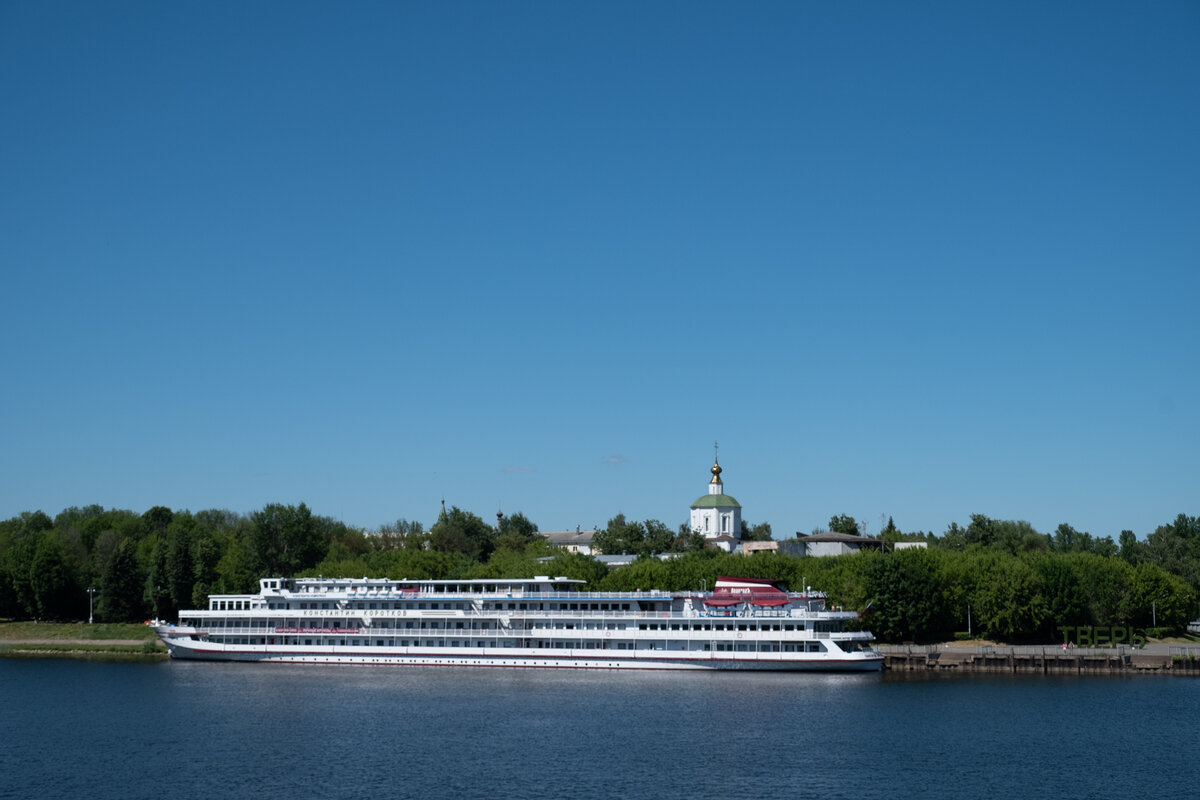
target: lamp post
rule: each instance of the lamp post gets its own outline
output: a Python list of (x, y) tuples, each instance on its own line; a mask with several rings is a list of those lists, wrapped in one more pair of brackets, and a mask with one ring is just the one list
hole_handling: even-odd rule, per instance
[(93, 597), (95, 590), (95, 586), (89, 586), (87, 590), (89, 595), (89, 624), (93, 624)]
[(1156, 604), (1158, 599), (1165, 599), (1165, 594), (1161, 594), (1152, 601), (1152, 627), (1157, 628), (1156, 609)]

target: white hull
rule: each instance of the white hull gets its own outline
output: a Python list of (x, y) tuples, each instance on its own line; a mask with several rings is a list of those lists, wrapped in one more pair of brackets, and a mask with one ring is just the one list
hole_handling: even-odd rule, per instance
[(601, 656), (594, 650), (561, 650), (551, 655), (545, 651), (511, 648), (456, 648), (452, 650), (429, 648), (406, 648), (384, 649), (352, 646), (328, 648), (269, 645), (229, 645), (190, 640), (178, 641), (167, 636), (163, 639), (174, 659), (300, 664), (352, 664), (367, 665), (593, 669), (676, 670), (720, 670), (856, 672), (880, 671), (884, 657), (877, 654), (850, 654), (838, 659), (816, 655), (807, 658), (802, 654), (748, 653), (676, 653), (645, 651)]

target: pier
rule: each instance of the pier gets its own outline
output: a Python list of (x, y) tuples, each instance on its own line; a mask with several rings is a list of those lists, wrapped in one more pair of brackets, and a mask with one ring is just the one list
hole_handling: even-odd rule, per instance
[(1063, 675), (1168, 674), (1200, 676), (1200, 645), (1182, 645), (1150, 644), (1143, 647), (1088, 648), (1053, 646), (1009, 646), (993, 645), (971, 646), (937, 645), (882, 645), (877, 648), (885, 655), (884, 668), (889, 670), (955, 673), (997, 673)]

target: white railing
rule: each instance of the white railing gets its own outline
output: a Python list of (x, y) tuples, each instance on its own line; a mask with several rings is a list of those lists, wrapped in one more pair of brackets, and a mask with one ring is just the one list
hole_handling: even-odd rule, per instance
[(189, 619), (274, 617), (281, 618), (317, 618), (392, 619), (462, 617), (491, 619), (501, 617), (524, 618), (607, 619), (628, 619), (735, 622), (739, 620), (816, 622), (830, 617), (816, 614), (783, 615), (757, 612), (725, 614), (681, 611), (624, 611), (516, 609), (371, 609), (332, 608), (328, 609), (259, 609), (228, 611), (199, 610), (184, 612)]
[(634, 627), (621, 629), (597, 628), (564, 628), (536, 627), (520, 629), (494, 627), (486, 629), (460, 628), (390, 628), (362, 627), (341, 629), (325, 626), (306, 629), (288, 625), (273, 626), (198, 628), (198, 633), (221, 637), (250, 637), (274, 639), (318, 638), (326, 640), (330, 637), (370, 640), (383, 639), (481, 639), (534, 639), (596, 641), (615, 639), (670, 642), (775, 643), (799, 643), (833, 638), (829, 632), (806, 630), (798, 631), (750, 630), (653, 630)]

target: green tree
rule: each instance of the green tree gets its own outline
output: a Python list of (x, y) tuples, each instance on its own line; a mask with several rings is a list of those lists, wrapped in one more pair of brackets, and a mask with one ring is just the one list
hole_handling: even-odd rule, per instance
[(1132, 530), (1122, 530), (1119, 535), (1119, 557), (1128, 563), (1136, 565), (1144, 559), (1143, 547)]
[(872, 604), (869, 625), (879, 638), (889, 641), (927, 639), (936, 633), (949, 629), (946, 598), (943, 587), (938, 579), (938, 564), (936, 552), (913, 547), (890, 554), (871, 554), (865, 562), (865, 585)]
[(1191, 588), (1184, 581), (1153, 564), (1143, 563), (1133, 568), (1129, 583), (1129, 602), (1132, 621), (1135, 625), (1183, 630), (1190, 619), (1190, 613), (1195, 607), (1192, 601), (1195, 595)]
[(256, 584), (258, 574), (243, 538), (239, 536), (232, 536), (229, 541), (216, 566), (216, 580), (214, 588), (215, 592), (223, 594), (249, 592)]
[(215, 592), (213, 588), (217, 580), (217, 567), (222, 557), (222, 550), (218, 540), (218, 534), (208, 529), (197, 520), (197, 528), (192, 546), (193, 564), (193, 582), (190, 608), (201, 608), (205, 606), (207, 596)]
[(499, 534), (496, 548), (501, 551), (524, 552), (527, 546), (538, 538), (538, 526), (533, 523), (521, 512), (517, 512), (501, 518), (499, 526)]
[(193, 590), (195, 579), (195, 559), (192, 549), (192, 533), (196, 526), (194, 518), (188, 513), (173, 516), (166, 529), (166, 556), (165, 571), (166, 585), (172, 606), (176, 610), (186, 608), (193, 602)]
[(425, 531), (422, 523), (401, 518), (394, 523), (381, 526), (377, 536), (372, 537), (372, 548), (376, 550), (403, 549), (426, 549), (429, 545), (429, 534)]
[(1174, 575), (1179, 576), (1194, 587), (1200, 587), (1200, 520), (1180, 513), (1173, 523), (1160, 526), (1152, 533), (1147, 536), (1146, 542), (1141, 551), (1145, 560)]
[(1133, 623), (1129, 598), (1129, 589), (1132, 576), (1132, 567), (1119, 559), (1105, 558), (1092, 553), (1072, 552), (1062, 556), (1075, 575), (1086, 604), (1087, 623), (1094, 626), (1127, 625)]
[(1048, 548), (1049, 538), (1037, 532), (1029, 522), (1021, 520), (990, 520), (990, 527), (992, 538), (992, 546), (1003, 550), (1015, 555), (1027, 552), (1045, 552)]
[(640, 554), (646, 551), (646, 533), (641, 523), (635, 521), (631, 522), (627, 521), (623, 513), (619, 513), (608, 521), (604, 529), (597, 531), (593, 539), (592, 548), (594, 552), (611, 555), (628, 554)]
[(985, 547), (993, 546), (997, 538), (996, 521), (982, 514), (972, 514), (970, 522), (965, 530), (964, 535), (967, 545), (981, 545)]
[(453, 506), (450, 511), (441, 513), (438, 520), (430, 531), (430, 541), (433, 550), (446, 553), (462, 553), (472, 560), (478, 562), (488, 560), (496, 545), (496, 532), (476, 515)]
[(943, 549), (955, 551), (964, 551), (968, 545), (966, 534), (966, 530), (962, 528), (955, 522), (951, 522), (946, 531), (938, 541), (938, 545)]
[(893, 542), (899, 540), (901, 532), (895, 525), (893, 518), (889, 515), (887, 524), (882, 530), (880, 534), (880, 539), (887, 542)]
[(608, 573), (607, 567), (592, 557), (586, 555), (559, 551), (546, 566), (547, 574), (554, 576), (562, 576), (587, 581), (589, 588), (594, 590)]
[(10, 539), (6, 551), (0, 555), (0, 571), (3, 575), (4, 590), (6, 597), (5, 603), (10, 607), (14, 616), (34, 617), (40, 613), (32, 580), (35, 559), (41, 544), (47, 535), (44, 531), (16, 524), (8, 535)]
[(644, 554), (657, 554), (671, 551), (675, 536), (665, 524), (655, 519), (649, 519), (642, 524), (645, 534), (643, 550)]
[(1047, 614), (1038, 573), (1026, 562), (998, 549), (971, 554), (970, 574), (972, 581), (969, 597), (978, 629), (992, 637), (1007, 641), (1030, 637), (1038, 631), (1046, 620)]
[(772, 539), (772, 529), (770, 523), (764, 522), (755, 525), (751, 525), (743, 519), (742, 526), (741, 539), (748, 541), (768, 541)]
[(1041, 633), (1053, 641), (1059, 628), (1084, 626), (1088, 623), (1087, 602), (1077, 576), (1065, 559), (1057, 554), (1037, 554), (1030, 557), (1030, 563), (1039, 574), (1045, 613)]
[(134, 622), (144, 618), (145, 608), (142, 603), (143, 591), (143, 580), (139, 572), (133, 550), (128, 540), (120, 540), (106, 565), (100, 581), (97, 609), (97, 616), (105, 622)]
[(683, 523), (678, 527), (676, 535), (671, 543), (670, 552), (677, 553), (700, 551), (706, 550), (707, 540), (703, 534), (690, 528), (689, 524)]
[(147, 533), (156, 534), (164, 538), (175, 515), (173, 511), (169, 508), (161, 506), (154, 506), (142, 515), (142, 520), (146, 527)]
[(46, 619), (65, 619), (73, 616), (79, 605), (78, 595), (81, 590), (67, 562), (58, 538), (51, 533), (42, 537), (35, 552), (30, 574), (30, 583), (37, 614)]
[(251, 515), (251, 535), (249, 549), (254, 570), (261, 576), (272, 575), (291, 576), (318, 563), (324, 558), (329, 546), (329, 538), (323, 534), (321, 521), (315, 519), (306, 505), (302, 502), (298, 507), (280, 504), (270, 504)]
[(861, 535), (859, 525), (854, 517), (842, 514), (831, 517), (829, 524), (829, 531), (834, 532), (853, 535)]

